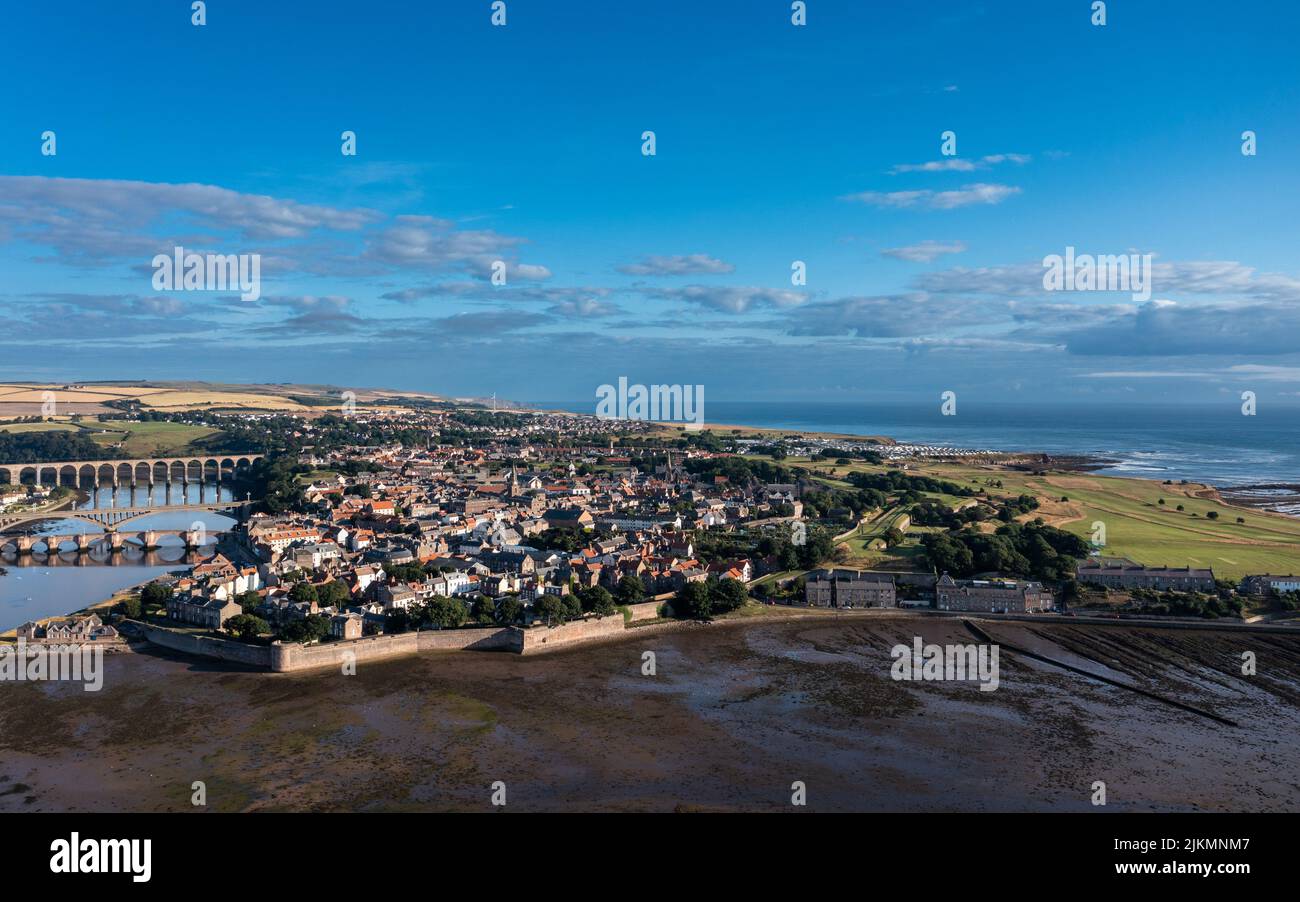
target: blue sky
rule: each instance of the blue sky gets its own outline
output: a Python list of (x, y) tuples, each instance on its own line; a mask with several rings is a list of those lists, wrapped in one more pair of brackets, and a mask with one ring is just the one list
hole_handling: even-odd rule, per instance
[[(507, 1), (507, 26), (492, 27), (488, 0), (287, 4), (214, 0), (196, 28), (187, 2), (33, 4), (6, 14), (0, 107), (0, 292), (10, 313), (0, 339), (0, 379), (132, 378), (318, 382), (541, 400), (589, 398), (602, 382), (704, 383), (711, 399), (931, 399), (947, 389), (980, 401), (1233, 400), (1245, 389), (1281, 401), (1300, 398), (1300, 282), (1295, 201), (1300, 194), (1300, 79), (1292, 39), (1300, 12), (1269, 2), (1110, 1), (1104, 28), (1091, 25), (1089, 1), (890, 3), (808, 0), (808, 25), (792, 27), (787, 0)], [(262, 255), (262, 299), (248, 303), (227, 292), (155, 292), (149, 262), (178, 244), (202, 253)], [(1138, 302), (1127, 292), (1043, 292), (1042, 258), (1070, 247), (1089, 254), (1153, 254), (1152, 298)], [(343, 130), (357, 133), (357, 156), (339, 153)], [(807, 286), (790, 284), (793, 260), (807, 263)], [(1259, 154), (1243, 156), (1240, 134), (1256, 131)], [(656, 131), (657, 155), (641, 155), (641, 132)], [(494, 260), (507, 263), (507, 285), (488, 282)], [(56, 131), (57, 156), (41, 155), (41, 134)], [(943, 131), (956, 132), (957, 155), (940, 155)]]

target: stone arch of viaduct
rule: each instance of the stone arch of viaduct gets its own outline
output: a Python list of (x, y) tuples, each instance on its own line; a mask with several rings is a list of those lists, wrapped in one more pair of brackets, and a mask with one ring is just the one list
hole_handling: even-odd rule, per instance
[(92, 461), (71, 461), (36, 463), (0, 464), (0, 483), (41, 485), (49, 482), (55, 485), (92, 483), (97, 487), (101, 485), (146, 485), (177, 480), (187, 483), (192, 480), (202, 482), (212, 478), (219, 482), (224, 478), (230, 478), (264, 456), (259, 454), (170, 457)]

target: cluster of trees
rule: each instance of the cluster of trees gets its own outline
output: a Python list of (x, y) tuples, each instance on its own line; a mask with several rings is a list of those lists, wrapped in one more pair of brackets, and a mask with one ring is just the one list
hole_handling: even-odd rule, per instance
[(172, 587), (156, 582), (151, 582), (143, 588), (140, 596), (143, 607), (147, 610), (163, 608), (174, 593)]
[(852, 511), (854, 517), (860, 517), (864, 512), (885, 506), (887, 499), (884, 493), (873, 489), (846, 490), (831, 487), (803, 492), (804, 514), (812, 519), (826, 516), (827, 512), (835, 508), (846, 508)]
[(757, 544), (756, 549), (760, 555), (774, 557), (780, 569), (784, 570), (803, 569), (812, 569), (830, 557), (834, 550), (831, 532), (823, 527), (811, 526), (806, 528), (803, 544), (794, 545), (790, 533), (784, 530), (767, 531)]
[(752, 479), (762, 483), (794, 483), (798, 475), (790, 469), (767, 461), (749, 459), (741, 457), (720, 457), (691, 459), (684, 462), (683, 467), (688, 473), (708, 479), (718, 476), (725, 476), (730, 483), (744, 485)]
[(711, 578), (706, 581), (687, 583), (674, 597), (671, 603), (674, 616), (680, 619), (711, 620), (713, 616), (734, 610), (744, 605), (749, 598), (745, 586), (735, 580)]
[[(344, 583), (337, 581), (333, 581), (317, 586), (303, 578), (293, 584), (288, 595), (294, 602), (301, 603), (315, 602), (321, 607), (338, 607), (346, 605), (351, 599), (350, 589)], [(243, 598), (250, 594), (256, 597), (256, 593), (245, 593), (240, 602), (243, 606)]]
[(991, 534), (969, 531), (955, 531), (927, 534), (922, 541), (926, 560), (934, 570), (962, 578), (985, 572), (996, 572), (1045, 580), (1058, 580), (1071, 578), (1077, 559), (1087, 556), (1090, 549), (1084, 539), (1034, 520), (1029, 524), (1006, 523)]
[(235, 488), (236, 493), (248, 492), (255, 498), (261, 499), (262, 508), (269, 514), (278, 514), (290, 511), (297, 512), (306, 512), (309, 506), (303, 490), (296, 480), (296, 476), (309, 472), (310, 468), (304, 465), (295, 465), (291, 457), (277, 454), (254, 461), (250, 468), (241, 471), (236, 475)]
[(1243, 608), (1243, 601), (1238, 597), (1229, 593), (1213, 595), (1139, 589), (1131, 591), (1129, 609), (1136, 613), (1194, 617), (1210, 619), (1222, 617), (1239, 617)]
[(530, 546), (543, 550), (553, 550), (574, 553), (596, 541), (603, 541), (610, 537), (609, 533), (602, 531), (588, 532), (579, 528), (551, 527), (528, 538), (527, 542)]
[(960, 510), (953, 510), (944, 503), (931, 500), (922, 500), (912, 506), (910, 513), (912, 523), (921, 526), (939, 526), (951, 529), (959, 529), (969, 524), (981, 522), (995, 518), (1007, 524), (1019, 516), (1037, 509), (1040, 503), (1031, 495), (1021, 495), (998, 505), (995, 511), (982, 503), (971, 505)]
[(851, 449), (841, 450), (822, 449), (812, 456), (814, 460), (834, 460), (837, 465), (849, 465), (854, 458), (872, 464), (878, 465), (883, 462), (883, 458), (879, 452), (865, 447), (857, 447)]
[(896, 470), (889, 470), (878, 473), (855, 472), (848, 475), (848, 481), (857, 488), (873, 489), (888, 495), (900, 495), (925, 492), (939, 493), (962, 497), (972, 496), (977, 493), (968, 487), (949, 481), (926, 476), (909, 474)]
[(8, 463), (34, 463), (65, 460), (93, 460), (108, 459), (114, 456), (112, 450), (95, 442), (84, 433), (76, 430), (53, 430), (49, 431), (19, 432), (15, 433), (0, 431), (0, 461)]

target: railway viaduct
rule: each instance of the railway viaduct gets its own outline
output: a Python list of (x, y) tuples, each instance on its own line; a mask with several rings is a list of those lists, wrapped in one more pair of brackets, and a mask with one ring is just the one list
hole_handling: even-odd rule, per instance
[(187, 485), (192, 480), (202, 483), (211, 474), (218, 483), (224, 478), (231, 478), (265, 456), (258, 454), (170, 457), (92, 461), (72, 461), (0, 464), (0, 483), (42, 485), (48, 480), (54, 485), (92, 483), (97, 488), (104, 485), (136, 487), (139, 483), (154, 486), (157, 481), (168, 482), (178, 479)]

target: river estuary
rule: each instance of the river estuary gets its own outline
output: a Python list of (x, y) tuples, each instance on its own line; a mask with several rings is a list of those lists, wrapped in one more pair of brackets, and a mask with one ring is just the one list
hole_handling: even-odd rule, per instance
[[(199, 550), (186, 552), (180, 537), (162, 537), (159, 549), (146, 553), (134, 539), (127, 539), (124, 552), (112, 556), (97, 546), (89, 553), (78, 554), (68, 542), (53, 556), (39, 543), (32, 555), (17, 556), (12, 550), (0, 552), (0, 566), (8, 572), (0, 578), (0, 632), (10, 630), (27, 621), (68, 614), (108, 598), (118, 591), (172, 571), (185, 570), (214, 554), (215, 537)], [(165, 530), (191, 529), (197, 521), (210, 531), (226, 529), (235, 520), (220, 514), (185, 511), (168, 511), (169, 506), (232, 500), (230, 487), (211, 483), (184, 485), (179, 481), (152, 486), (84, 489), (73, 508), (79, 510), (157, 507), (159, 512), (132, 521), (120, 531), (134, 533), (148, 529)], [(80, 520), (59, 519), (36, 522), (26, 532), (34, 536), (57, 534), (64, 537), (82, 534), (100, 535), (104, 528)]]

